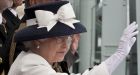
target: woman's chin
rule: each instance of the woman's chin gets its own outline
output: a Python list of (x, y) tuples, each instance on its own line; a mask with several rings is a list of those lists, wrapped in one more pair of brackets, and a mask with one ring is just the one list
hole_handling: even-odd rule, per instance
[(62, 58), (57, 58), (59, 59), (55, 62), (60, 62), (64, 60), (64, 57), (60, 57)]

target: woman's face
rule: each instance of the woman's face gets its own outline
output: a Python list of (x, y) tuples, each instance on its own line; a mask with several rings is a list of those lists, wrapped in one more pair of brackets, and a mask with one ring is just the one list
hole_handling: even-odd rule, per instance
[(68, 51), (71, 43), (71, 37), (69, 36), (59, 36), (61, 37), (56, 37), (44, 39), (41, 39), (39, 45), (39, 47), (40, 45), (39, 50), (41, 53), (40, 52), (41, 56), (42, 56), (49, 62), (53, 63), (54, 62), (59, 62), (63, 60), (64, 58), (64, 57)]

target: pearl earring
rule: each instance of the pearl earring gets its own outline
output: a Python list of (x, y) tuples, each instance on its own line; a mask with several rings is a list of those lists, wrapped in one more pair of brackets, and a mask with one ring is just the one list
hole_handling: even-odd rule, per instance
[(38, 45), (37, 48), (38, 49), (41, 47)]

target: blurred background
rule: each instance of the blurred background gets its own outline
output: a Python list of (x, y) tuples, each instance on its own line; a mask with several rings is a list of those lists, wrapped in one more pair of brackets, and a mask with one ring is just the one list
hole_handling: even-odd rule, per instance
[[(71, 67), (71, 71), (76, 72), (74, 73), (82, 72), (86, 69), (94, 65), (98, 65), (99, 64), (115, 52), (117, 48), (118, 44), (120, 38), (124, 28), (130, 23), (134, 21), (135, 21), (140, 25), (140, 0), (69, 0), (72, 4), (74, 8), (76, 15), (77, 19), (81, 20), (81, 21), (86, 27), (88, 31), (88, 32), (81, 35), (81, 38), (78, 50), (80, 57), (80, 59), (76, 61), (72, 68)], [(137, 38), (138, 39), (132, 49), (126, 60), (122, 62), (120, 66), (118, 68), (112, 75), (140, 75), (140, 35), (138, 35)], [(24, 13), (23, 11), (24, 7), (24, 5), (23, 5), (17, 8), (20, 18), (21, 17), (22, 17)], [(140, 26), (139, 25), (139, 28), (140, 30)]]

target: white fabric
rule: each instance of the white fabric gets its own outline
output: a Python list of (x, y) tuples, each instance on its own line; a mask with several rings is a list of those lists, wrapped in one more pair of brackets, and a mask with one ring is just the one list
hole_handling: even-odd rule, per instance
[(17, 14), (20, 20), (21, 19), (22, 19), (25, 13), (24, 14), (25, 4), (24, 2), (21, 6), (19, 6), (16, 8)]
[(34, 19), (26, 20), (27, 26), (36, 25), (37, 23), (37, 19), (35, 17)]
[(37, 10), (35, 11), (36, 19), (30, 19), (26, 21), (28, 26), (36, 24), (40, 25), (39, 26), (38, 28), (45, 27), (47, 27), (48, 32), (49, 31), (55, 26), (58, 21), (59, 21), (65, 24), (74, 29), (76, 28), (74, 27), (73, 23), (81, 22), (80, 21), (75, 19), (76, 17), (73, 9), (70, 3), (68, 3), (64, 5), (59, 8), (56, 14), (52, 13), (54, 12), (42, 10)]
[(8, 9), (14, 14), (12, 15), (18, 16), (16, 10), (15, 10), (11, 8)]
[(123, 34), (120, 40), (120, 43), (119, 43), (117, 51), (110, 57), (106, 60), (105, 61), (106, 64), (110, 74), (113, 72), (122, 61), (129, 53), (131, 49), (131, 48), (135, 42), (136, 40), (135, 36), (138, 34), (138, 29), (137, 31), (138, 27), (138, 23), (137, 25), (136, 22), (131, 23), (133, 24), (128, 25), (126, 29), (125, 29)]
[(2, 14), (0, 12), (0, 24), (2, 24)]
[[(40, 56), (34, 53), (30, 52), (24, 52), (22, 51), (16, 59), (12, 65), (8, 74), (9, 75), (67, 75), (69, 74), (63, 73), (59, 73), (52, 69), (51, 65), (43, 58)], [(79, 73), (80, 74), (75, 74), (73, 73), (69, 75), (110, 75), (109, 74), (107, 70), (106, 65), (107, 64), (102, 63), (101, 65), (97, 66), (96, 66), (91, 70), (90, 71), (86, 70), (86, 73), (81, 74)]]

